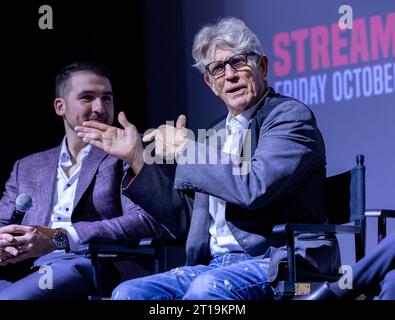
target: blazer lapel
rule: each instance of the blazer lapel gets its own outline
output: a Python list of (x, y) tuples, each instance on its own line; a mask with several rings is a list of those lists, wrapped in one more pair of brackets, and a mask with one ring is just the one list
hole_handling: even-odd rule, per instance
[(249, 129), (251, 130), (250, 140), (251, 146), (251, 156), (253, 155), (256, 149), (258, 142), (260, 127), (260, 125), (256, 117), (254, 117), (250, 123), (249, 125)]
[(224, 145), (226, 138), (226, 118), (224, 119), (218, 123), (213, 127), (214, 131), (212, 134), (207, 137), (206, 141), (208, 141), (208, 140), (215, 131), (217, 141), (216, 145), (218, 150), (221, 151)]
[(74, 208), (76, 207), (82, 196), (85, 192), (95, 176), (99, 166), (101, 162), (108, 154), (98, 148), (92, 146), (92, 148), (89, 153), (85, 158), (82, 163), (80, 174), (76, 191), (74, 199)]
[(209, 196), (205, 194), (200, 193), (196, 193), (194, 202), (192, 218), (186, 245), (188, 253), (187, 256), (187, 265), (193, 264), (197, 261), (204, 262), (208, 262), (210, 259), (209, 240), (210, 238), (209, 229), (211, 221), (211, 216), (209, 212)]
[(225, 129), (226, 123), (226, 117), (218, 123), (213, 127), (216, 131), (218, 130)]
[(42, 160), (40, 164), (40, 169), (37, 180), (37, 203), (39, 207), (40, 205), (38, 212), (41, 213), (34, 217), (33, 224), (41, 225), (46, 226), (49, 224), (52, 211), (52, 205), (56, 182), (57, 176), (57, 169), (60, 150), (62, 148), (58, 147), (50, 151)]
[(270, 99), (274, 96), (274, 91), (271, 87), (269, 92), (265, 99), (262, 101), (260, 105), (255, 112), (255, 113), (251, 118), (249, 122), (249, 128), (251, 131), (251, 137), (250, 135), (251, 143), (251, 156), (253, 155), (256, 149), (258, 142), (260, 131), (261, 125), (265, 119), (272, 110), (273, 104)]

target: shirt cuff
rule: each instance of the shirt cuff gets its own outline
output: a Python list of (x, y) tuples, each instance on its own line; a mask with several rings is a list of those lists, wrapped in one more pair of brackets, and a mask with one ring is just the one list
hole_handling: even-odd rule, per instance
[(77, 251), (79, 248), (81, 244), (80, 239), (74, 227), (72, 226), (64, 226), (66, 227), (61, 227), (66, 230), (70, 248), (70, 251)]
[(122, 189), (125, 190), (129, 188), (129, 187), (133, 182), (136, 176), (133, 174), (131, 169), (127, 169), (129, 170), (126, 172), (122, 181)]

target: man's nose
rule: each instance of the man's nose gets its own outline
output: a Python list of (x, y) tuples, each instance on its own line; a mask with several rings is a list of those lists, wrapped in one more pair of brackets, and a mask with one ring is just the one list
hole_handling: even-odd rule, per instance
[(98, 98), (95, 99), (92, 104), (92, 110), (93, 112), (102, 113), (104, 110), (104, 105), (102, 99), (98, 97)]
[(225, 68), (224, 72), (226, 80), (227, 79), (231, 79), (235, 78), (236, 74), (237, 76), (237, 72), (228, 62), (226, 65), (225, 63)]

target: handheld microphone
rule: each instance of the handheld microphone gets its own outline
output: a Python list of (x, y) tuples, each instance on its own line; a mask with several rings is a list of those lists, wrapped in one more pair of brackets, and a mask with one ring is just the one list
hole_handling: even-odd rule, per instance
[(9, 223), (12, 224), (21, 224), (22, 221), (27, 210), (28, 211), (32, 206), (32, 198), (28, 195), (24, 194), (20, 194), (16, 199), (15, 206), (12, 216)]

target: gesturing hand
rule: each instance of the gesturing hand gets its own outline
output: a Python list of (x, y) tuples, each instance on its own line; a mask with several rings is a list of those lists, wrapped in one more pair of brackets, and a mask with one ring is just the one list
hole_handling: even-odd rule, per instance
[(78, 132), (78, 136), (82, 138), (84, 142), (88, 143), (99, 148), (112, 155), (128, 163), (128, 164), (136, 174), (140, 171), (144, 163), (143, 156), (143, 148), (141, 139), (135, 126), (128, 121), (123, 111), (118, 114), (118, 120), (124, 129), (114, 127), (112, 126), (94, 121), (87, 121), (83, 123), (83, 126), (78, 126), (74, 129)]
[(178, 152), (184, 147), (187, 142), (187, 129), (185, 128), (186, 122), (186, 118), (184, 115), (180, 115), (176, 122), (176, 127), (168, 125), (162, 125), (150, 133), (144, 136), (143, 139), (144, 142), (155, 140), (155, 154), (160, 156), (166, 159), (172, 159), (175, 155)]

